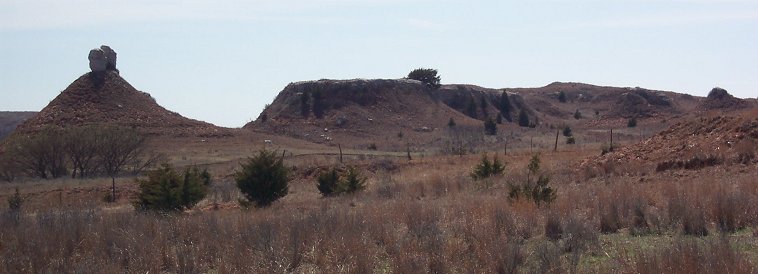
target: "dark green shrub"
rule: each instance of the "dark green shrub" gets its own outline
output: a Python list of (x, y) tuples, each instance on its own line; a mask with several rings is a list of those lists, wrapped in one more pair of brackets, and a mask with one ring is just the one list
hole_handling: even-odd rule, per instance
[(320, 90), (315, 90), (312, 94), (312, 110), (315, 117), (320, 119), (324, 117), (323, 116), (325, 111), (325, 106), (323, 101), (322, 94)]
[(466, 107), (464, 113), (468, 116), (472, 118), (477, 119), (478, 115), (477, 114), (477, 106), (473, 96), (469, 96), (469, 99), (466, 105)]
[(518, 122), (519, 126), (524, 127), (529, 127), (530, 125), (529, 117), (528, 116), (524, 109), (521, 109), (519, 113)]
[(203, 174), (208, 172), (206, 171), (202, 172), (196, 167), (187, 168), (181, 175), (175, 171), (173, 167), (167, 164), (164, 164), (156, 170), (149, 172), (146, 180), (137, 180), (139, 187), (139, 191), (137, 199), (134, 203), (135, 208), (139, 210), (178, 211), (191, 208), (206, 196), (207, 190), (206, 180)]
[(512, 108), (508, 95), (506, 91), (503, 91), (500, 98), (499, 105), (500, 115), (504, 117), (508, 121), (512, 121), (511, 114)]
[(456, 126), (456, 124), (453, 118), (451, 117), (448, 122), (447, 125), (450, 128), (452, 128)]
[(342, 189), (348, 193), (353, 193), (365, 189), (365, 182), (368, 178), (363, 177), (358, 169), (354, 167), (348, 167)]
[(485, 134), (488, 135), (496, 135), (497, 133), (497, 125), (495, 121), (491, 118), (488, 117), (484, 122), (484, 126)]
[(545, 225), (545, 236), (549, 239), (555, 241), (561, 239), (563, 232), (563, 228), (561, 223), (560, 216), (555, 213), (550, 213), (547, 217)]
[(427, 87), (434, 89), (438, 89), (441, 85), (440, 83), (441, 79), (438, 75), (438, 71), (435, 69), (418, 68), (410, 72), (406, 78), (416, 80), (423, 82)]
[(311, 108), (310, 107), (310, 94), (307, 92), (303, 92), (300, 97), (300, 111), (302, 116), (307, 118), (309, 116)]
[(16, 186), (14, 195), (8, 198), (8, 202), (9, 208), (12, 212), (18, 212), (20, 211), (23, 204), (23, 199), (19, 192), (19, 190)]
[(374, 143), (370, 143), (372, 144), (369, 144), (367, 148), (370, 150), (377, 150), (377, 145)]
[(564, 103), (567, 101), (567, 97), (564, 91), (560, 91), (558, 97), (559, 102)]
[(569, 126), (565, 126), (562, 131), (563, 136), (568, 137), (574, 136), (573, 135), (572, 130)]
[(471, 177), (476, 180), (487, 178), (493, 176), (502, 175), (504, 171), (504, 164), (500, 162), (496, 154), (493, 158), (493, 160), (491, 163), (487, 156), (485, 153), (482, 158), (480, 162), (475, 166), (471, 174)]
[(630, 118), (627, 123), (627, 127), (632, 128), (636, 127), (637, 125), (637, 121), (635, 117), (631, 118)]
[[(539, 154), (535, 154), (531, 159), (527, 167), (527, 181), (519, 185), (510, 184), (509, 198), (514, 199), (524, 198), (533, 201), (538, 205), (545, 203), (551, 203), (556, 199), (557, 191), (548, 186), (550, 179), (549, 177), (543, 174), (539, 174), (540, 166), (540, 159)], [(538, 175), (537, 180), (533, 182), (530, 177)]]
[(331, 170), (324, 172), (320, 173), (317, 179), (317, 188), (323, 196), (331, 196), (341, 192), (340, 188), (340, 183), (339, 176), (338, 172), (336, 168), (332, 168)]
[(481, 98), (480, 96), (480, 101), (479, 105), (483, 114), (485, 117), (489, 116), (487, 108), (487, 101), (484, 95)]
[(254, 202), (257, 207), (267, 207), (272, 203), (288, 194), (288, 184), (290, 180), (289, 169), (284, 166), (282, 158), (277, 156), (275, 151), (260, 150), (254, 157), (248, 158), (246, 162), (241, 165), (241, 169), (235, 173), (235, 179), (237, 186), (245, 197), (250, 202)]
[(360, 170), (355, 167), (349, 167), (343, 172), (341, 172), (335, 167), (327, 171), (320, 173), (317, 179), (317, 188), (322, 195), (326, 197), (337, 195), (344, 193), (352, 193), (364, 190), (367, 178), (362, 176)]
[(582, 116), (581, 112), (577, 109), (573, 115), (574, 118), (577, 119), (577, 120), (582, 118)]
[(576, 141), (575, 137), (571, 136), (569, 137), (567, 137), (566, 142), (566, 144), (575, 144), (576, 142)]

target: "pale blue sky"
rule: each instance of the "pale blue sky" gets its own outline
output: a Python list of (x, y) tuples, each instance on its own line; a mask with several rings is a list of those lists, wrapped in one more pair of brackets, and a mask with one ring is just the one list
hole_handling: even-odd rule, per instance
[(40, 110), (81, 74), (88, 72), (87, 53), (105, 43), (117, 51), (120, 74), (138, 89), (149, 93), (162, 105), (185, 116), (224, 126), (239, 127), (256, 117), (266, 103), (270, 103), (279, 91), (290, 82), (328, 78), (400, 78), (413, 68), (428, 67), (439, 69), (443, 83), (466, 83), (495, 88), (543, 86), (555, 81), (567, 81), (616, 86), (635, 86), (704, 95), (714, 86), (724, 87), (737, 97), (757, 97), (758, 90), (758, 1), (672, 1), (568, 0), (516, 1), (400, 0), (188, 1), (0, 0), (0, 110)]

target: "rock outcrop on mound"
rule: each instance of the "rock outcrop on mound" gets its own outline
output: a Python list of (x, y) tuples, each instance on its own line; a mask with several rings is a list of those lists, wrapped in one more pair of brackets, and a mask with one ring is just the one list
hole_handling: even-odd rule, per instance
[(17, 128), (16, 132), (20, 134), (30, 134), (49, 126), (62, 128), (89, 125), (117, 126), (134, 128), (151, 135), (183, 136), (193, 136), (206, 137), (231, 135), (231, 130), (218, 127), (208, 123), (186, 118), (174, 112), (169, 111), (157, 104), (149, 94), (137, 90), (121, 77), (116, 67), (116, 53), (109, 46), (102, 46), (98, 49), (93, 49), (89, 54), (90, 67), (92, 71), (81, 76), (72, 83), (34, 117), (27, 120)]
[(615, 103), (616, 107), (611, 112), (612, 115), (628, 118), (633, 117), (651, 117), (658, 113), (678, 113), (679, 111), (673, 108), (672, 100), (664, 94), (659, 92), (655, 92), (639, 88), (634, 88), (636, 89), (621, 94)]
[(20, 134), (28, 134), (36, 132), (45, 127), (51, 126), (62, 128), (89, 125), (117, 126), (134, 128), (151, 135), (212, 137), (213, 136), (230, 136), (232, 131), (203, 122), (186, 118), (174, 112), (169, 111), (159, 105), (149, 94), (137, 90), (119, 75), (116, 65), (116, 52), (108, 46), (101, 46), (100, 48), (91, 50), (88, 57), (92, 71), (81, 76), (72, 83), (35, 116), (27, 120), (15, 130)]
[(229, 130), (217, 127), (211, 124), (186, 118), (174, 112), (169, 111), (157, 104), (149, 94), (135, 89), (115, 71), (91, 72), (83, 75), (71, 84), (34, 117), (26, 121), (18, 127), (17, 132), (24, 133), (33, 133), (47, 126), (54, 126), (63, 128), (86, 125), (111, 125), (135, 128), (146, 133), (156, 135), (183, 136), (223, 136), (229, 134)]
[(744, 100), (735, 97), (730, 94), (724, 89), (718, 87), (714, 87), (709, 93), (705, 100), (701, 106), (702, 110), (735, 110), (742, 109), (750, 107), (750, 103)]
[(117, 54), (113, 49), (106, 45), (103, 45), (99, 48), (92, 49), (89, 53), (88, 58), (89, 62), (89, 66), (92, 72), (103, 72), (107, 70), (118, 71), (116, 67), (117, 59)]

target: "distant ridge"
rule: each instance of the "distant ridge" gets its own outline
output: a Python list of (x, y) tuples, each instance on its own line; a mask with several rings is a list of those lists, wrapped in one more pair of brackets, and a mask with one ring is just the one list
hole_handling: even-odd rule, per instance
[(39, 112), (25, 111), (0, 111), (0, 140), (11, 134), (16, 128), (20, 124), (37, 114)]

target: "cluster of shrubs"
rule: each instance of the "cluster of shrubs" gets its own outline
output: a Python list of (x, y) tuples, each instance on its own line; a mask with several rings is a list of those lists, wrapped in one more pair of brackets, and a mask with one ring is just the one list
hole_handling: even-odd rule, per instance
[(470, 175), (473, 179), (477, 180), (486, 178), (494, 176), (498, 176), (503, 174), (505, 168), (504, 164), (500, 162), (496, 154), (493, 159), (491, 163), (486, 154), (482, 158), (480, 162), (474, 167), (474, 169)]
[[(137, 181), (140, 191), (134, 204), (135, 208), (142, 211), (182, 211), (193, 207), (206, 196), (211, 182), (211, 174), (206, 170), (201, 170), (196, 167), (187, 168), (181, 173), (177, 172), (173, 167), (164, 163), (160, 168), (149, 172), (146, 179)], [(287, 195), (289, 191), (289, 183), (292, 179), (290, 169), (284, 165), (282, 156), (278, 155), (276, 151), (261, 150), (255, 156), (248, 158), (234, 175), (237, 186), (244, 197), (238, 201), (242, 207), (267, 207), (277, 200)], [(356, 167), (349, 167), (342, 169), (334, 167), (329, 170), (321, 173), (317, 180), (317, 188), (325, 196), (332, 196), (347, 193), (353, 193), (365, 189), (366, 179)]]
[[(140, 190), (134, 203), (136, 209), (142, 211), (181, 211), (192, 208), (205, 197), (212, 182), (211, 175), (206, 169), (202, 170), (196, 167), (190, 167), (184, 170), (181, 174), (168, 164), (164, 164), (159, 168), (149, 172), (145, 180), (137, 179)], [(245, 207), (253, 205), (260, 207), (265, 207), (288, 194), (288, 184), (290, 180), (289, 169), (284, 166), (282, 157), (279, 157), (275, 151), (260, 150), (258, 154), (248, 159), (234, 175), (237, 186), (245, 198), (240, 200), (240, 204)]]
[[(525, 181), (521, 182), (509, 182), (509, 196), (510, 200), (525, 199), (535, 202), (538, 205), (545, 203), (552, 203), (556, 198), (557, 194), (556, 190), (549, 186), (550, 177), (540, 172), (540, 158), (539, 154), (534, 154), (527, 167), (527, 177)], [(495, 176), (500, 176), (504, 174), (505, 165), (498, 160), (496, 154), (491, 162), (485, 154), (478, 164), (474, 168), (470, 175), (475, 180), (479, 180)], [(531, 179), (536, 176), (536, 180)]]
[(317, 188), (322, 195), (326, 197), (333, 196), (345, 193), (353, 193), (365, 189), (365, 183), (367, 179), (361, 175), (361, 172), (355, 167), (347, 167), (346, 169), (342, 170), (336, 167), (331, 167), (333, 168), (320, 173), (317, 179)]
[(694, 170), (701, 169), (705, 167), (714, 166), (723, 163), (723, 158), (713, 155), (704, 156), (702, 155), (697, 155), (687, 160), (671, 160), (662, 162), (656, 165), (656, 172), (660, 172), (672, 169), (683, 169)]
[[(517, 184), (510, 184), (509, 198), (514, 199), (518, 199), (522, 198), (533, 201), (539, 205), (543, 203), (552, 203), (556, 198), (557, 194), (556, 190), (547, 185), (550, 181), (550, 179), (547, 175), (540, 173), (540, 164), (541, 162), (539, 154), (535, 154), (530, 160), (527, 168), (528, 170), (526, 181), (519, 185)], [(536, 176), (536, 181), (531, 179)]]
[(562, 133), (565, 138), (566, 136), (566, 144), (575, 144), (576, 142), (576, 140), (573, 134), (571, 127), (567, 126), (566, 126), (562, 129)]
[(191, 208), (204, 198), (211, 183), (211, 174), (206, 170), (201, 171), (196, 167), (192, 167), (185, 169), (183, 173), (179, 173), (171, 166), (167, 164), (163, 164), (160, 168), (149, 172), (147, 179), (143, 180), (137, 179), (140, 191), (136, 201), (133, 204), (137, 210), (179, 211)]

